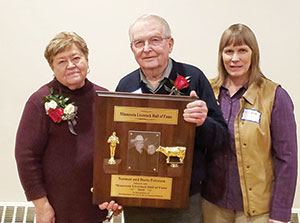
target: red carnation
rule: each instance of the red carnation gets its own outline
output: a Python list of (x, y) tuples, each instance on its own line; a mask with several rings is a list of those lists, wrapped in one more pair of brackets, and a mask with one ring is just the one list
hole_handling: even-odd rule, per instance
[(184, 77), (180, 75), (179, 74), (174, 83), (174, 85), (177, 89), (179, 91), (189, 86), (189, 84), (185, 77)]
[(50, 108), (48, 111), (49, 117), (56, 123), (60, 123), (62, 119), (63, 114), (64, 116), (64, 112), (63, 108), (58, 108), (54, 109)]

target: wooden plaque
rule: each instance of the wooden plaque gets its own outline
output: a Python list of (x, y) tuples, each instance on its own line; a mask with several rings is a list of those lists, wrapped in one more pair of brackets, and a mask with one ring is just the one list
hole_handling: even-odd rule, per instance
[(187, 104), (195, 99), (185, 96), (178, 96), (143, 94), (107, 92), (97, 92), (95, 107), (96, 122), (95, 127), (96, 133), (95, 137), (93, 199), (94, 204), (99, 204), (106, 201), (114, 200), (124, 206), (136, 206), (164, 208), (186, 208), (188, 204), (195, 131), (195, 124), (189, 123), (183, 120), (183, 112)]

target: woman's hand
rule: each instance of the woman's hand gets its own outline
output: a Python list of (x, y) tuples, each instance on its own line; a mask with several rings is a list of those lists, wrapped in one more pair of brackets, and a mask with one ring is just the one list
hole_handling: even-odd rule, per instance
[[(109, 202), (103, 202), (103, 203), (98, 205), (99, 209), (101, 210), (105, 210), (112, 211), (113, 213), (111, 217), (113, 216), (117, 216), (118, 215), (122, 212), (123, 208), (123, 207), (114, 201), (113, 200)], [(93, 194), (93, 187), (90, 189)]]
[(99, 204), (99, 208), (102, 210), (107, 210), (112, 211), (112, 214), (106, 218), (109, 220), (110, 220), (112, 216), (116, 216), (120, 214), (122, 212), (123, 208), (123, 207), (114, 201), (113, 200), (109, 202), (105, 202), (101, 204)]
[(43, 197), (32, 201), (33, 202), (36, 209), (36, 222), (39, 223), (55, 223), (55, 214), (54, 210), (48, 200), (47, 197)]
[[(208, 110), (207, 106), (205, 101), (200, 100), (196, 100), (187, 104), (186, 108), (183, 115), (185, 121), (189, 122), (194, 123), (198, 126), (201, 126), (205, 121), (207, 116)], [(199, 98), (198, 97), (195, 91), (191, 91), (190, 96), (195, 98)]]

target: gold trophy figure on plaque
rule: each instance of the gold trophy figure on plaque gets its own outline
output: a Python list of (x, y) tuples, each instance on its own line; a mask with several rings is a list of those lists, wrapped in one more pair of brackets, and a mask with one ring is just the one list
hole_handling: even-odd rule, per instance
[(117, 144), (119, 144), (119, 139), (116, 135), (116, 132), (112, 132), (114, 133), (108, 138), (107, 142), (110, 143), (110, 159), (108, 160), (108, 164), (112, 165), (116, 164), (116, 162), (114, 158), (115, 154), (115, 152)]

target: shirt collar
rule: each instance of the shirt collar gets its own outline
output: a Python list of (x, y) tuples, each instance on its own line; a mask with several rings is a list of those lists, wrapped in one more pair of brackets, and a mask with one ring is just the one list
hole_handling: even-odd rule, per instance
[[(232, 97), (232, 98), (236, 97), (234, 98), (241, 98), (247, 90), (248, 88), (248, 82), (244, 84)], [(221, 86), (221, 90), (220, 94), (223, 92), (224, 93), (228, 92), (228, 88), (226, 88), (224, 84)]]
[(160, 80), (160, 84), (154, 89), (152, 86), (147, 80), (141, 69), (140, 70), (140, 78), (141, 82), (144, 82), (149, 90), (153, 93), (157, 92), (163, 85), (162, 82), (163, 84), (162, 80), (166, 79), (164, 78), (169, 78), (171, 72), (173, 67), (173, 64), (171, 58), (168, 59), (168, 64), (163, 75), (162, 76)]
[[(252, 83), (249, 87), (249, 84), (247, 83), (245, 84), (244, 84), (234, 96), (241, 97), (239, 98), (243, 97), (249, 104), (253, 105), (257, 96), (257, 90), (260, 88), (256, 85), (258, 84)], [(222, 85), (220, 90), (220, 94), (221, 96), (222, 92), (224, 93), (229, 90), (223, 85)], [(239, 95), (236, 94), (240, 93), (239, 94)]]

